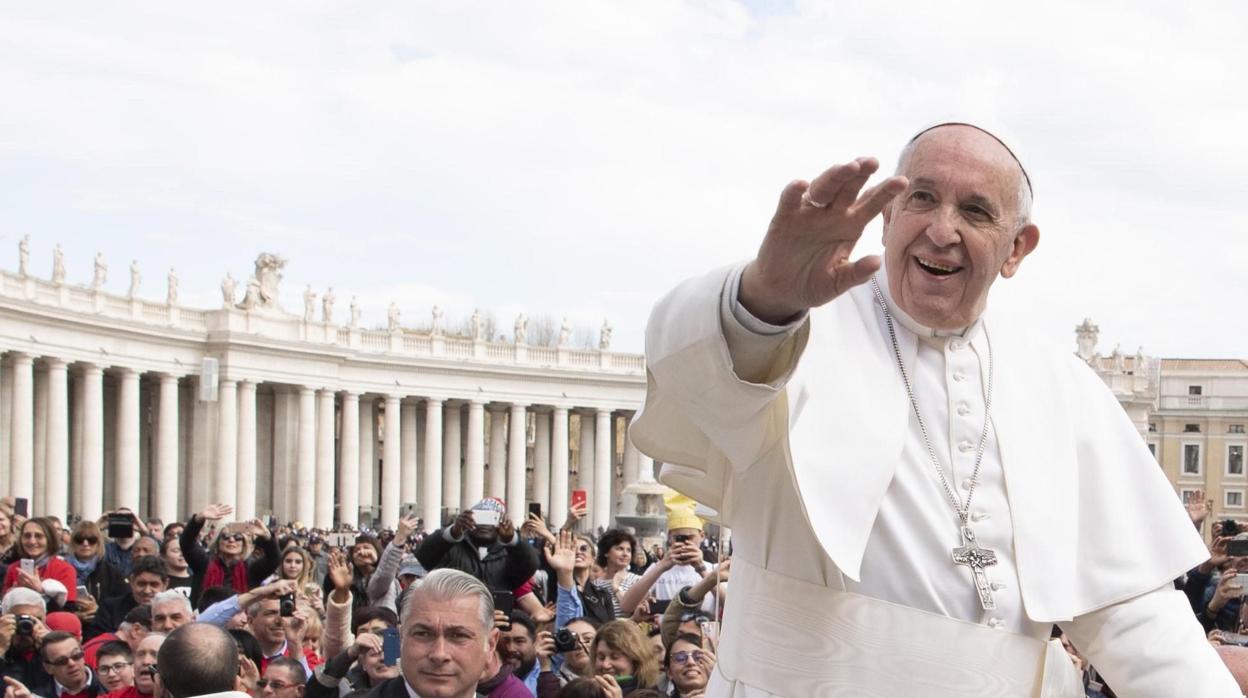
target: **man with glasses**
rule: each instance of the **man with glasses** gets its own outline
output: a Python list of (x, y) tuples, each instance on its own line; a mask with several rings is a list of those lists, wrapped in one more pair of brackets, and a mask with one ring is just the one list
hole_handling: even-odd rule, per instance
[(73, 635), (65, 632), (53, 631), (44, 636), (39, 653), (44, 668), (52, 677), (54, 682), (52, 695), (62, 698), (93, 698), (106, 692), (85, 661), (85, 657), (79, 642)]
[(682, 634), (672, 644), (668, 651), (665, 663), (667, 676), (675, 690), (671, 695), (675, 698), (703, 695), (715, 663), (714, 655), (703, 649), (701, 638), (696, 635)]
[(97, 654), (96, 669), (100, 682), (108, 692), (117, 691), (134, 685), (134, 657), (132, 649), (125, 641), (115, 640), (106, 643), (99, 648)]
[(134, 561), (130, 579), (130, 589), (126, 594), (102, 601), (93, 621), (84, 631), (84, 636), (89, 639), (101, 634), (115, 632), (124, 620), (127, 613), (135, 607), (149, 604), (158, 593), (165, 591), (168, 579), (168, 574), (164, 562), (158, 557), (143, 557)]
[(305, 691), (304, 668), (299, 662), (293, 659), (283, 657), (271, 661), (265, 669), (261, 678), (256, 684), (262, 698), (302, 698)]

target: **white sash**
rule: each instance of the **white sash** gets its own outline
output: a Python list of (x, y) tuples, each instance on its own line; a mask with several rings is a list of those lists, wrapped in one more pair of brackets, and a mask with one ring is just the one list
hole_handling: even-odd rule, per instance
[(770, 695), (797, 698), (825, 696), (922, 696), (926, 698), (1008, 697), (1035, 698), (1081, 698), (1084, 694), (1077, 675), (1061, 647), (1032, 638), (809, 583), (768, 571), (738, 558), (733, 560), (732, 581), (716, 674), (707, 697), (756, 695), (756, 689)]

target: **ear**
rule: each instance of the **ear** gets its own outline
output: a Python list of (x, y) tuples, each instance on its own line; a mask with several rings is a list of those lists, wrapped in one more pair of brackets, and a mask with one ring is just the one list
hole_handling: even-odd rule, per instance
[(487, 635), (486, 644), (486, 649), (487, 653), (491, 654), (495, 652), (500, 635), (500, 631), (496, 626), (489, 631)]
[(1010, 255), (1005, 261), (1001, 270), (1001, 277), (1010, 278), (1016, 273), (1024, 258), (1032, 252), (1038, 245), (1040, 234), (1039, 227), (1033, 224), (1028, 224), (1017, 233), (1014, 239)]

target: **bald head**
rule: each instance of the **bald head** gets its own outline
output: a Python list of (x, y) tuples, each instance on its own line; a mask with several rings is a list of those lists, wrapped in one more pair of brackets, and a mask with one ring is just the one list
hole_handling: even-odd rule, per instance
[(996, 135), (980, 127), (963, 123), (944, 123), (919, 131), (906, 145), (899, 156), (895, 174), (907, 176), (912, 157), (922, 142), (936, 140), (946, 143), (951, 141), (961, 147), (967, 147), (974, 142), (980, 152), (995, 153), (1000, 164), (1013, 175), (1012, 187), (1015, 192), (1015, 213), (1016, 227), (1020, 228), (1030, 222), (1033, 193), (1029, 176), (1014, 152)]
[(1248, 695), (1248, 647), (1222, 645), (1214, 648), (1237, 682), (1240, 691)]
[(157, 661), (159, 673), (164, 687), (172, 698), (179, 698), (235, 690), (239, 673), (238, 646), (232, 636), (219, 627), (204, 623), (192, 623), (182, 626), (170, 633), (160, 648)]

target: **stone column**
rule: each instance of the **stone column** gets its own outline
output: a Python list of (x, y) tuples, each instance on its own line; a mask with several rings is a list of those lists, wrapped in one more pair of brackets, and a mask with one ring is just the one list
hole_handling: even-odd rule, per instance
[(168, 524), (178, 519), (178, 434), (179, 406), (178, 377), (170, 374), (159, 374), (159, 383), (156, 443), (156, 457), (153, 470), (151, 513)]
[(654, 465), (654, 460), (650, 457), (644, 454), (639, 453), (638, 462), (638, 467), (639, 473), (638, 482), (647, 482), (651, 483), (655, 482)]
[(425, 425), (423, 482), (421, 484), (421, 515), (423, 519), (423, 527), (426, 532), (433, 532), (441, 526), (442, 488), (442, 472), (439, 466), (442, 461), (442, 420), (443, 400), (429, 397), (426, 401), (426, 414)]
[(33, 467), (32, 498), (30, 502), (30, 510), (33, 514), (42, 515), (46, 512), (46, 467), (48, 383), (48, 374), (46, 362), (34, 365), (34, 396), (33, 400), (34, 420), (33, 447)]
[(84, 389), (85, 383), (81, 376), (81, 370), (74, 375), (72, 387), (73, 397), (71, 401), (70, 432), (70, 495), (69, 506), (74, 513), (83, 511), (82, 500), (82, 484), (83, 480), (82, 453), (85, 394)]
[(45, 457), (46, 461), (46, 473), (44, 481), (44, 513), (59, 517), (64, 523), (69, 509), (69, 427), (68, 385), (67, 362), (57, 358), (47, 360), (48, 384), (46, 443)]
[(243, 520), (237, 510), (238, 432), (238, 402), (237, 381), (222, 377), (219, 381), (218, 401), (217, 456), (214, 483), (214, 501), (236, 507), (235, 519)]
[[(103, 368), (93, 364), (85, 364), (82, 371), (84, 401), (82, 439), (82, 500), (80, 512), (84, 519), (95, 520), (103, 513), (104, 421), (103, 388)], [(173, 519), (165, 519), (167, 523)]]
[(400, 404), (401, 418), (401, 461), (400, 484), (400, 508), (411, 506), (413, 512), (418, 502), (418, 455), (419, 451), (417, 403), (413, 402), (405, 402)]
[(595, 534), (598, 528), (609, 528), (611, 520), (613, 500), (611, 492), (614, 478), (614, 444), (611, 438), (611, 410), (599, 409), (596, 414), (595, 457), (595, 493), (594, 497), (595, 505), (592, 511), (592, 517)]
[(443, 473), (442, 506), (449, 508), (457, 508), (461, 499), (462, 484), (462, 403), (447, 401), (443, 411), (443, 452), (442, 467)]
[(469, 402), (463, 489), (460, 501), (461, 509), (468, 509), (484, 496), (484, 402), (475, 400)]
[(551, 526), (556, 528), (563, 525), (566, 519), (569, 502), (569, 490), (568, 485), (569, 465), (568, 461), (569, 451), (569, 415), (566, 407), (556, 406), (553, 411), (551, 419), (551, 467), (550, 506), (546, 513)]
[(488, 484), (486, 488), (487, 495), (501, 499), (505, 498), (506, 492), (506, 460), (507, 456), (506, 441), (506, 413), (500, 409), (490, 409), (490, 415), (491, 419), (489, 453), (489, 469)]
[(139, 467), (139, 371), (129, 368), (123, 368), (119, 376), (116, 453), (116, 470), (117, 484), (115, 505), (119, 507), (128, 507), (138, 513), (140, 496)]
[(10, 479), (10, 495), (33, 502), (34, 426), (33, 373), (33, 360), (31, 356), (15, 352), (13, 359), (10, 460), (11, 464)]
[(236, 459), (237, 469), (235, 497), (235, 519), (242, 522), (256, 517), (257, 467), (257, 427), (256, 400), (257, 384), (252, 381), (239, 381), (237, 390), (238, 396), (237, 448)]
[(579, 414), (580, 432), (578, 479), (578, 488), (586, 491), (587, 515), (582, 521), (583, 530), (591, 530), (595, 510), (598, 505), (596, 498), (595, 479), (596, 472), (595, 465), (595, 440), (596, 430), (594, 416), (594, 412), (586, 411)]
[(376, 463), (375, 445), (376, 441), (376, 399), (362, 397), (359, 406), (359, 416), (358, 501), (358, 506), (370, 508), (374, 505), (373, 493), (374, 474)]
[(311, 387), (301, 387), (299, 393), (299, 413), (295, 483), (295, 519), (305, 526), (313, 526), (315, 513), (316, 443), (316, 393)]
[(550, 500), (551, 452), (551, 414), (544, 412), (535, 412), (535, 441), (534, 458), (533, 501), (539, 502), (543, 513), (549, 512)]
[(401, 398), (396, 395), (387, 395), (385, 399), (384, 426), (384, 452), (382, 460), (382, 471), (381, 494), (382, 504), (381, 527), (395, 527), (398, 523), (401, 499)]
[(357, 528), (359, 519), (360, 451), (360, 402), (358, 393), (346, 392), (342, 395), (339, 475), (338, 494), (338, 521)]
[(315, 527), (325, 529), (332, 528), (334, 520), (335, 468), (334, 448), (335, 444), (335, 392), (328, 389), (321, 389), (318, 393), (316, 460), (315, 505), (313, 521)]
[(526, 405), (513, 403), (510, 410), (509, 424), (507, 482), (507, 515), (518, 529), (527, 515), (527, 509), (525, 497), (527, 436), (526, 431)]

